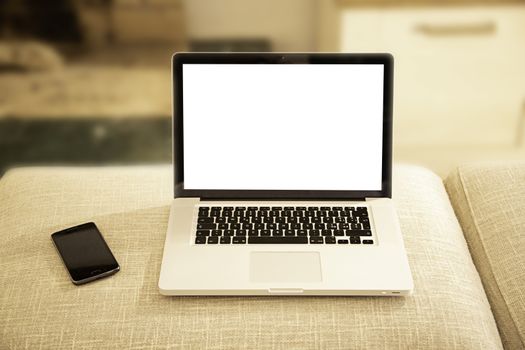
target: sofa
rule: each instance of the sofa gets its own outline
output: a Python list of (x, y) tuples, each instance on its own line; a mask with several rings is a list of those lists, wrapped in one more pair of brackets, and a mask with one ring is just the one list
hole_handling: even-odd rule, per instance
[[(225, 348), (272, 349), (525, 349), (525, 162), (472, 164), (460, 166), (444, 180), (425, 168), (411, 165), (395, 165), (393, 172), (393, 197), (398, 213), (415, 285), (414, 294), (405, 297), (168, 297), (160, 295), (157, 286), (170, 203), (173, 194), (171, 165), (118, 167), (35, 167), (12, 169), (0, 181), (0, 349), (221, 349)], [(115, 276), (80, 286), (72, 285), (50, 238), (51, 233), (86, 221), (95, 221), (122, 267)]]

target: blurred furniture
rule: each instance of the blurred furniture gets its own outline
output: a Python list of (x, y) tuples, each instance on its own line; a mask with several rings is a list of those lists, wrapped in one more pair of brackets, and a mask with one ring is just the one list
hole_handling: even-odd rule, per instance
[[(168, 162), (171, 158), (171, 54), (185, 48), (186, 36), (183, 0), (20, 0), (8, 0), (0, 9), (0, 25), (0, 37), (9, 39), (0, 42), (0, 175), (11, 166), (33, 164), (90, 164)], [(47, 42), (38, 42), (41, 37)]]
[(150, 43), (155, 42), (168, 43), (175, 47), (183, 45), (186, 39), (186, 35), (183, 5), (183, 0), (114, 0), (113, 13), (113, 22), (114, 40), (118, 43)]
[(5, 72), (0, 74), (0, 175), (11, 166), (34, 164), (90, 164), (168, 162), (171, 158), (171, 84), (169, 68), (147, 67), (131, 67), (85, 64), (68, 64), (61, 69), (50, 71)]
[(250, 38), (229, 38), (227, 39), (195, 39), (189, 41), (189, 47), (191, 52), (271, 52), (272, 50), (271, 40), (259, 38), (248, 39)]
[(461, 0), (441, 2), (420, 0), (395, 1), (381, 0), (369, 1), (323, 1), (324, 17), (333, 19), (334, 25), (325, 18), (324, 38), (337, 29), (336, 39), (320, 41), (326, 50), (330, 46), (342, 52), (391, 52), (395, 58), (394, 123), (395, 156), (398, 160), (413, 161), (425, 164), (444, 176), (454, 165), (466, 160), (493, 158), (509, 159), (525, 157), (525, 145), (523, 141), (525, 107), (525, 1), (485, 1)]
[[(451, 349), (519, 349), (525, 345), (524, 265), (525, 187), (525, 163), (513, 164), (462, 166), (445, 181), (426, 169), (412, 166), (395, 166), (393, 196), (398, 212), (415, 284), (414, 294), (406, 297), (163, 297), (158, 292), (159, 269), (173, 189), (172, 166), (114, 168), (23, 168), (9, 171), (0, 182), (2, 205), (0, 212), (0, 252), (2, 268), (0, 272), (0, 348), (42, 348), (65, 349), (88, 348), (272, 348)], [(122, 268), (115, 276), (79, 287), (72, 284), (50, 239), (50, 234), (65, 227), (93, 220), (99, 226)]]
[(185, 46), (186, 38), (186, 30), (183, 0), (102, 0), (98, 1), (84, 0), (73, 0), (78, 13), (87, 44), (95, 49), (110, 45), (122, 46), (147, 44), (148, 45), (162, 45), (174, 48), (181, 48)]

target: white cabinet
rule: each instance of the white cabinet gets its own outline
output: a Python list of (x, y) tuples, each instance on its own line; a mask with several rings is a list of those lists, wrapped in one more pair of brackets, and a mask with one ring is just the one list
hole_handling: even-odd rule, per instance
[(511, 146), (515, 144), (525, 101), (525, 5), (508, 5), (483, 7), (467, 6), (397, 8), (393, 7), (375, 8), (348, 8), (341, 12), (341, 24), (340, 47), (342, 52), (391, 52), (395, 58), (394, 120), (396, 145), (418, 145)]

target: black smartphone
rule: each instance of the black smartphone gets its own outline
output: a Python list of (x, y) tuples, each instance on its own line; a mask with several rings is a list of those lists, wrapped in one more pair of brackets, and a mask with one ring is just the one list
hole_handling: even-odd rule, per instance
[(52, 234), (51, 237), (70, 275), (72, 282), (77, 285), (83, 284), (94, 280), (114, 274), (120, 270), (119, 265), (96, 225), (91, 222), (63, 230)]

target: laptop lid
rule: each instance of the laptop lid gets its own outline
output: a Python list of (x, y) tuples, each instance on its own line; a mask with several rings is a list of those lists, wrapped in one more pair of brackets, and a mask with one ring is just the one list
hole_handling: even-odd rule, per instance
[(392, 139), (392, 99), (393, 57), (388, 54), (321, 54), (299, 53), (176, 53), (172, 59), (174, 103), (173, 141), (175, 197), (199, 197), (205, 199), (326, 199), (359, 200), (372, 197), (391, 197)]

